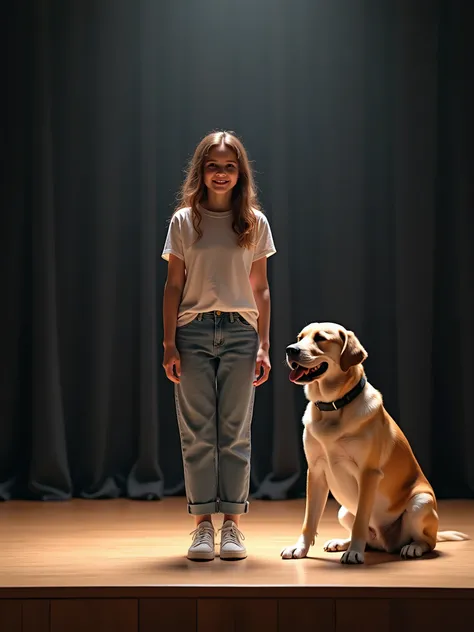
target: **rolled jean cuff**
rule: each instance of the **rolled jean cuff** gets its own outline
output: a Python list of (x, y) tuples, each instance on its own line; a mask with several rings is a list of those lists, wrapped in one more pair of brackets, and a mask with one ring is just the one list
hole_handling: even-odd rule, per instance
[(219, 512), (219, 506), (217, 501), (210, 501), (212, 502), (192, 504), (188, 503), (188, 513), (192, 515), (199, 515), (214, 514)]
[(249, 502), (247, 501), (243, 503), (237, 503), (224, 501), (220, 500), (219, 503), (219, 512), (222, 513), (232, 515), (238, 515), (248, 513), (249, 509)]

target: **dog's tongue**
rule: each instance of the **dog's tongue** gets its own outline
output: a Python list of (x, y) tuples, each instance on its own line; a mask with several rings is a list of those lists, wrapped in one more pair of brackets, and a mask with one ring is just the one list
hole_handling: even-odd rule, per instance
[(290, 371), (289, 377), (290, 381), (294, 382), (298, 380), (301, 376), (305, 374), (306, 370), (304, 367), (298, 366), (297, 368)]

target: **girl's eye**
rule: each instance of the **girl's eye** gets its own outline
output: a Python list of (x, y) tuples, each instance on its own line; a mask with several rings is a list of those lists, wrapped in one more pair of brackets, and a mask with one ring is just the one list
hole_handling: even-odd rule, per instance
[[(206, 166), (206, 168), (212, 170), (219, 169), (219, 166), (215, 163), (208, 163)], [(236, 169), (236, 165), (232, 164), (229, 164), (225, 166), (226, 171), (227, 170), (234, 170)]]

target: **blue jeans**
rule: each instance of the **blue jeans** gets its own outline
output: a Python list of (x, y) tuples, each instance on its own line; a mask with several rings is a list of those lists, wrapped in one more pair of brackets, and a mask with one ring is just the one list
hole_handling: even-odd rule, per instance
[(175, 385), (175, 401), (180, 434), (188, 509), (190, 514), (199, 515), (215, 513), (240, 514), (247, 512), (250, 477), (251, 429), (255, 391), (253, 384), (259, 340), (257, 331), (237, 313), (225, 313), (216, 311), (199, 315), (190, 323), (176, 329), (176, 344), (181, 360), (181, 370), (180, 383)]

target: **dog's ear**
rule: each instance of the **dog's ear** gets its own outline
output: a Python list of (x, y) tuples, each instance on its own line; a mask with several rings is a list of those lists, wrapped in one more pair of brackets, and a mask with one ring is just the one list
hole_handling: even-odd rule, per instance
[(340, 357), (340, 367), (345, 373), (350, 367), (361, 363), (366, 360), (368, 354), (352, 331), (345, 332), (341, 330), (339, 333), (343, 344)]

